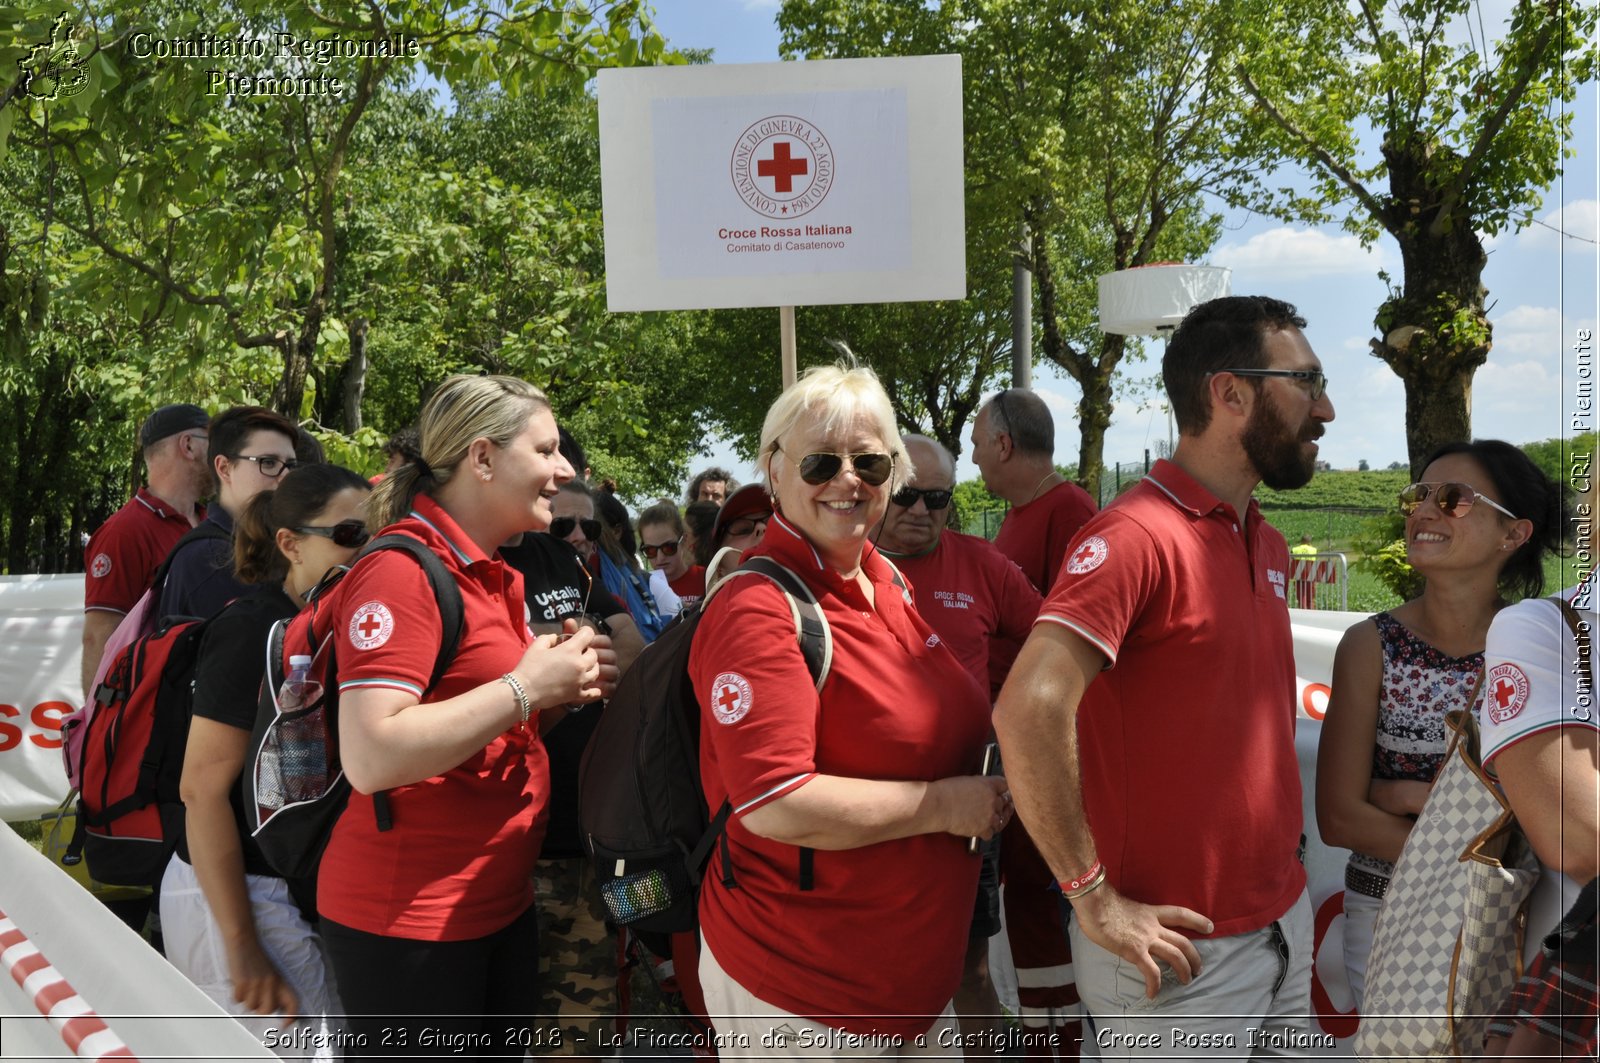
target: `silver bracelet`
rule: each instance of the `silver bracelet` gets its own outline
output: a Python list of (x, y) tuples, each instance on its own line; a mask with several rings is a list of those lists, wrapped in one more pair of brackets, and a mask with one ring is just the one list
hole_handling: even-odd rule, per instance
[(519, 679), (512, 673), (508, 672), (500, 678), (500, 681), (508, 685), (511, 689), (514, 695), (518, 709), (520, 726), (526, 728), (531, 714), (532, 706), (525, 690)]

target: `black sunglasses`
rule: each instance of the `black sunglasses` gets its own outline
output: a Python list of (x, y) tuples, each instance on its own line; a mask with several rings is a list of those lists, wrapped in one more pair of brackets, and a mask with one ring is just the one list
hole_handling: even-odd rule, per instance
[(1431, 497), (1441, 512), (1448, 517), (1463, 518), (1476, 502), (1481, 501), (1513, 520), (1518, 519), (1509, 509), (1478, 492), (1467, 484), (1456, 482), (1427, 483), (1419, 482), (1408, 485), (1398, 493), (1399, 507), (1402, 513), (1408, 516), (1416, 512), (1423, 502)]
[(736, 518), (728, 523), (723, 530), (721, 539), (748, 536), (758, 531), (764, 531), (767, 526), (771, 515), (758, 517), (746, 518)]
[(602, 529), (599, 519), (580, 519), (569, 517), (556, 517), (551, 522), (549, 532), (557, 538), (565, 539), (571, 534), (575, 527), (581, 528), (585, 537), (588, 541), (595, 542), (599, 540)]
[(802, 480), (808, 484), (818, 486), (829, 482), (841, 474), (847, 460), (855, 474), (863, 483), (874, 487), (883, 484), (892, 474), (894, 459), (890, 454), (871, 452), (849, 454), (819, 453), (805, 454), (796, 464)]
[(351, 519), (329, 526), (300, 526), (292, 529), (297, 532), (327, 538), (340, 547), (353, 548), (365, 545), (372, 537), (364, 521)]
[(946, 489), (924, 489), (906, 486), (901, 488), (891, 496), (891, 501), (896, 505), (909, 510), (920, 497), (929, 511), (943, 510), (950, 505), (954, 491)]
[(1325, 393), (1327, 382), (1325, 374), (1319, 370), (1259, 369), (1224, 369), (1207, 375), (1213, 375), (1217, 372), (1223, 372), (1242, 377), (1287, 377), (1307, 384), (1309, 397), (1314, 402), (1321, 399)]
[(644, 544), (641, 548), (643, 554), (647, 559), (654, 560), (659, 552), (663, 557), (671, 557), (677, 554), (681, 542), (681, 538), (657, 544)]

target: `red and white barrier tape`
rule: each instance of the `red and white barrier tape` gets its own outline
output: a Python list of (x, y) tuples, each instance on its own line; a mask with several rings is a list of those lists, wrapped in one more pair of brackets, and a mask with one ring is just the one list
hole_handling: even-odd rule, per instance
[(35, 1007), (58, 1031), (69, 1050), (82, 1060), (136, 1060), (135, 1056), (116, 1033), (109, 1028), (85, 1001), (4, 913), (0, 910), (0, 963), (19, 986), (32, 997)]

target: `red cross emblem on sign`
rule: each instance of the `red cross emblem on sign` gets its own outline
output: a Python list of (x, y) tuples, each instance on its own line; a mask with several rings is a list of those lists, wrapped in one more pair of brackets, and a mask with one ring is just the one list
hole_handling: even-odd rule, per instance
[(775, 193), (789, 193), (793, 191), (793, 177), (808, 174), (809, 164), (806, 158), (791, 158), (791, 143), (787, 141), (778, 141), (773, 148), (773, 155), (771, 159), (757, 160), (757, 172), (760, 176), (773, 178)]

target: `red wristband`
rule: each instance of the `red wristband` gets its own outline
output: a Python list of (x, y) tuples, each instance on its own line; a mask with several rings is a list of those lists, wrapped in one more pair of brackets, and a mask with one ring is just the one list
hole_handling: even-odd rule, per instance
[(1095, 882), (1096, 878), (1103, 874), (1104, 869), (1101, 862), (1096, 858), (1089, 868), (1080, 875), (1070, 880), (1062, 880), (1058, 884), (1064, 895), (1069, 897)]

